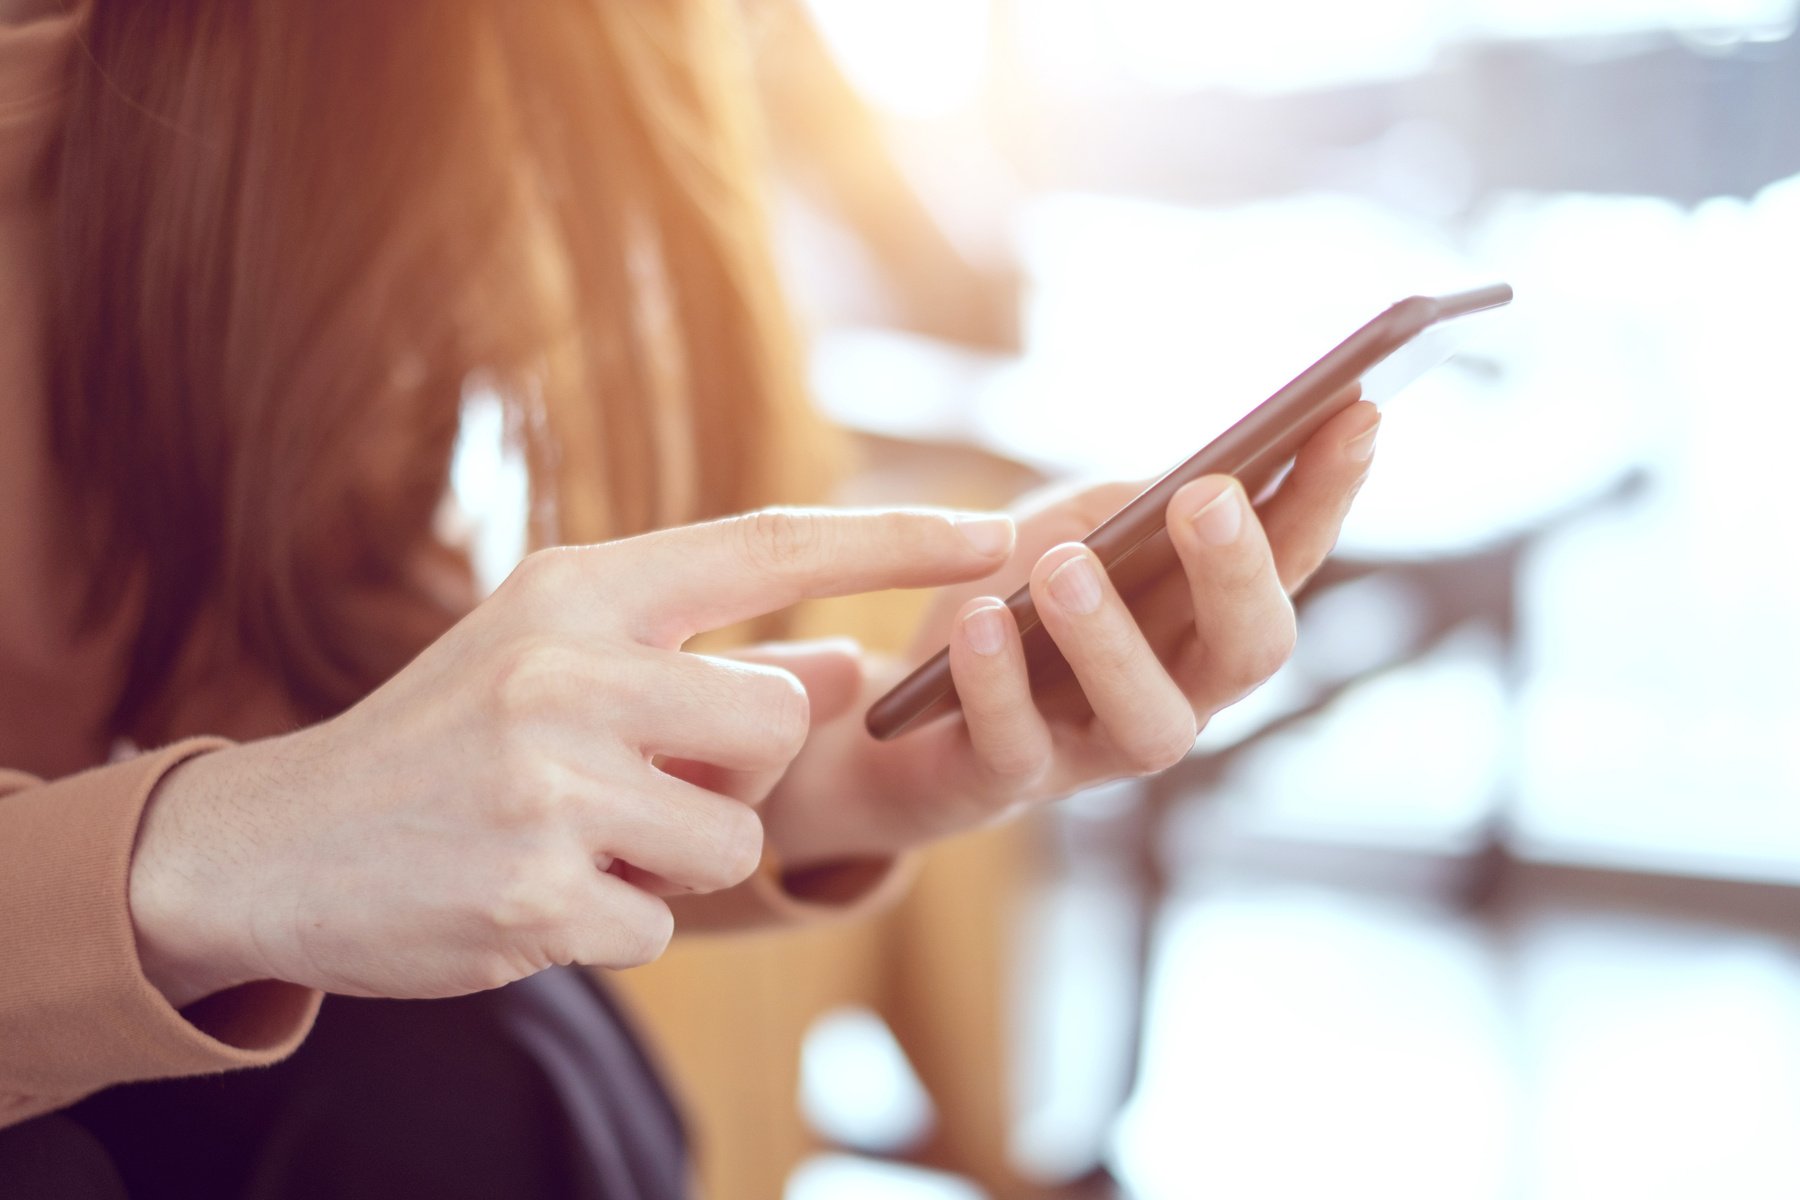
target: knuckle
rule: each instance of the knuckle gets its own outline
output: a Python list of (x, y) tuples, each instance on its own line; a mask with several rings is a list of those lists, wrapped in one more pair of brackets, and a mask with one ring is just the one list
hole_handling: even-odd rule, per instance
[(873, 530), (876, 540), (901, 552), (917, 557), (942, 555), (946, 547), (955, 545), (959, 553), (963, 548), (958, 542), (954, 516), (948, 513), (903, 510), (884, 513), (876, 520)]
[(1281, 613), (1267, 622), (1258, 632), (1241, 643), (1236, 657), (1234, 682), (1246, 687), (1257, 685), (1276, 673), (1292, 657), (1297, 641), (1297, 625), (1290, 605), (1283, 605)]
[(489, 803), (502, 828), (521, 829), (544, 828), (554, 825), (558, 817), (577, 802), (578, 796), (572, 780), (542, 759), (514, 754), (507, 770), (507, 783), (490, 793)]
[(566, 870), (548, 861), (541, 854), (524, 853), (513, 856), (501, 869), (498, 881), (490, 888), (485, 916), (494, 931), (506, 939), (539, 936), (558, 927), (570, 914), (570, 881)]
[(1085, 655), (1092, 673), (1110, 678), (1127, 677), (1139, 672), (1142, 657), (1141, 648), (1131, 635), (1122, 630), (1110, 630), (1093, 637), (1086, 649)]
[(762, 859), (764, 832), (762, 824), (756, 813), (747, 806), (733, 802), (719, 824), (716, 860), (722, 887), (730, 887), (742, 882), (755, 873)]
[(576, 564), (575, 552), (567, 548), (550, 548), (529, 553), (520, 561), (506, 581), (505, 590), (530, 604), (549, 600), (564, 592), (570, 584), (570, 577)]
[(662, 956), (674, 934), (674, 917), (666, 903), (647, 893), (639, 893), (643, 899), (641, 910), (621, 921), (617, 929), (618, 948), (616, 966), (624, 967), (641, 966), (653, 962)]
[(529, 828), (547, 823), (553, 807), (544, 789), (530, 782), (521, 781), (493, 793), (490, 803), (495, 823), (502, 829)]
[(488, 689), (492, 711), (504, 734), (520, 725), (535, 724), (569, 700), (569, 656), (562, 648), (546, 638), (518, 639), (503, 648), (494, 667)]
[(739, 519), (738, 527), (743, 538), (746, 557), (753, 567), (766, 573), (784, 575), (797, 571), (816, 558), (827, 538), (824, 518), (819, 514), (802, 509), (768, 508), (751, 513)]
[(490, 991), (507, 985), (522, 977), (522, 971), (513, 958), (506, 955), (491, 955), (481, 960), (474, 970), (470, 982), (476, 991)]
[(1260, 654), (1255, 663), (1256, 677), (1260, 680), (1272, 675), (1287, 663), (1296, 649), (1298, 636), (1297, 625), (1290, 607), (1284, 606), (1284, 616), (1260, 643)]
[(1249, 553), (1241, 550), (1222, 556), (1215, 568), (1219, 585), (1228, 593), (1241, 593), (1255, 590), (1261, 586), (1265, 580), (1274, 578), (1274, 563), (1271, 555), (1267, 553)]
[(1048, 764), (1050, 756), (1039, 746), (1025, 738), (1012, 738), (988, 747), (984, 751), (983, 758), (990, 776), (1002, 783), (1014, 786), (1021, 786), (1031, 783), (1041, 776)]
[(1190, 710), (1184, 719), (1173, 719), (1157, 730), (1123, 747), (1128, 767), (1137, 775), (1152, 775), (1171, 768), (1186, 758), (1192, 750), (1198, 734), (1198, 724)]
[(758, 684), (753, 701), (765, 724), (765, 733), (774, 751), (784, 763), (798, 753), (810, 731), (810, 700), (804, 687), (797, 677), (786, 671), (772, 670), (759, 673), (762, 681)]

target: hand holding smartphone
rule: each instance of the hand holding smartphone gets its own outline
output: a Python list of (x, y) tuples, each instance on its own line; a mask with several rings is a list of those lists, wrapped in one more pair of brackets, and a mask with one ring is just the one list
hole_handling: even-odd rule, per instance
[[(1355, 332), (1207, 446), (1162, 477), (1083, 539), (1103, 564), (1117, 589), (1127, 599), (1180, 567), (1164, 524), (1164, 513), (1173, 494), (1190, 481), (1212, 474), (1234, 474), (1252, 496), (1276, 478), (1315, 431), (1362, 395), (1364, 382), (1386, 374), (1383, 391), (1396, 390), (1444, 357), (1436, 356), (1406, 364), (1400, 350), (1421, 347), (1421, 336), (1463, 316), (1510, 303), (1513, 290), (1504, 283), (1443, 297), (1414, 296), (1396, 303)], [(958, 709), (947, 649), (940, 651), (873, 704), (866, 715), (866, 727), (875, 738), (885, 740)], [(1069, 668), (1039, 620), (1028, 588), (1022, 587), (1005, 601), (1017, 621), (1035, 694), (1069, 677)]]

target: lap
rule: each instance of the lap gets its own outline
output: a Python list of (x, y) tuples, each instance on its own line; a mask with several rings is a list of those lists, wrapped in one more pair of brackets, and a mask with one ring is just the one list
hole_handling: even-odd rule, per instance
[(493, 992), (437, 1002), (328, 998), (313, 1034), (290, 1060), (269, 1069), (113, 1088), (70, 1111), (111, 1153), (133, 1196), (244, 1197), (254, 1200), (405, 1195), (550, 1197), (599, 1200), (669, 1200), (686, 1195), (686, 1166), (679, 1121), (652, 1069), (609, 1000), (575, 971), (552, 971)]
[(125, 1200), (127, 1193), (108, 1153), (99, 1140), (79, 1124), (65, 1116), (55, 1113), (0, 1130), (0, 1196), (34, 1197), (43, 1200)]

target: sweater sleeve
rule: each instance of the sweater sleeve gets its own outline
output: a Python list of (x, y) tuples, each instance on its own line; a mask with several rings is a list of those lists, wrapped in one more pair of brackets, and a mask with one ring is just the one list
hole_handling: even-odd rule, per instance
[(254, 983), (222, 992), (178, 1012), (146, 978), (139, 963), (127, 892), (129, 865), (141, 816), (157, 784), (182, 761), (224, 744), (214, 740), (190, 740), (119, 763), (47, 783), (19, 773), (0, 772), (0, 1127), (58, 1108), (113, 1083), (203, 1073), (274, 1062), (291, 1052), (308, 1032), (319, 1002), (318, 992), (279, 982)]

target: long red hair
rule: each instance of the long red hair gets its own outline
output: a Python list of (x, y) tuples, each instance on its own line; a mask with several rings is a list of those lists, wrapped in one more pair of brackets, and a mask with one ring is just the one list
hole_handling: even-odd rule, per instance
[(436, 0), (426, 3), (350, 0), (93, 0), (59, 157), (52, 362), (52, 449), (67, 481), (72, 527), (93, 581), (84, 617), (97, 625), (132, 604), (136, 634), (113, 714), (114, 732), (155, 740), (199, 628), (218, 633), (216, 653), (270, 671), (305, 715), (324, 716), (356, 700), (461, 614), (415, 567), (443, 499), (464, 389), (477, 378), (506, 396), (532, 468), (538, 540), (595, 540), (819, 492), (822, 436), (803, 399), (797, 354), (769, 257), (741, 44), (727, 0)]

